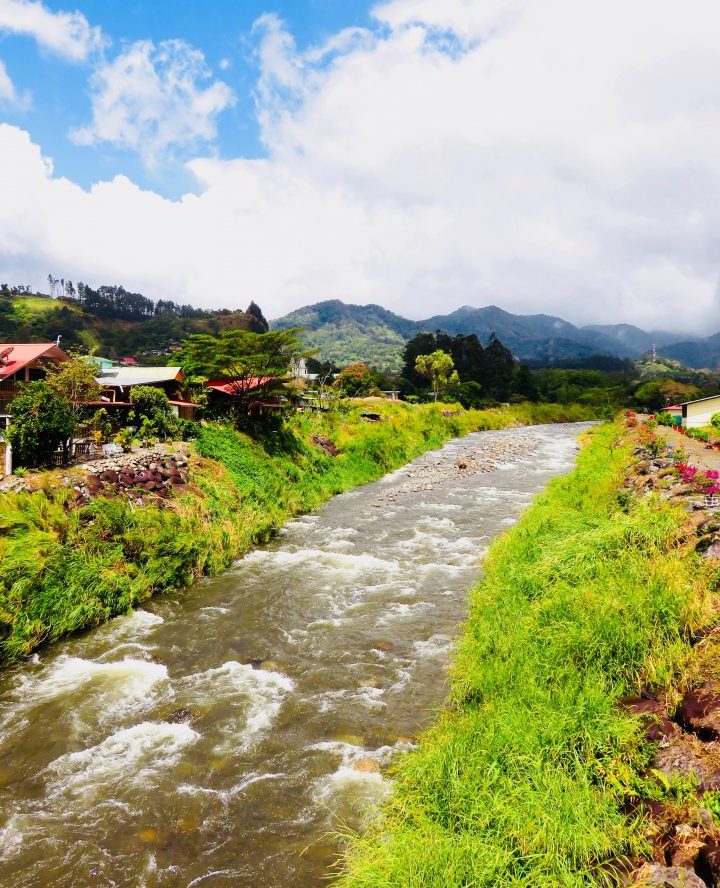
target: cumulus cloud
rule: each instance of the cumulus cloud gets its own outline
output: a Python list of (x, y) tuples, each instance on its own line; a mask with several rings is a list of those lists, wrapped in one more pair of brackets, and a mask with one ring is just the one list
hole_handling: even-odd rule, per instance
[(73, 131), (70, 137), (81, 146), (104, 143), (138, 152), (150, 166), (155, 166), (168, 151), (191, 148), (215, 138), (217, 117), (236, 100), (229, 86), (220, 81), (207, 82), (212, 78), (203, 53), (181, 40), (167, 40), (155, 45), (151, 40), (134, 42), (113, 59), (98, 66), (91, 79), (92, 123)]
[(84, 62), (92, 52), (100, 48), (105, 43), (101, 30), (90, 25), (86, 18), (79, 12), (54, 12), (49, 9), (39, 0), (0, 0), (0, 32), (29, 36), (35, 39), (43, 47), (73, 62)]
[[(720, 40), (720, 8), (701, 0), (688, 0), (679, 16), (675, 0), (606, 0), (579, 4), (574, 0), (391, 0), (374, 8), (375, 26), (334, 35), (326, 44), (301, 52), (279, 18), (267, 15), (257, 23), (258, 57), (257, 113), (267, 154), (263, 160), (194, 158), (189, 164), (201, 191), (175, 202), (140, 189), (122, 176), (86, 191), (53, 175), (39, 148), (12, 126), (0, 128), (0, 254), (4, 276), (41, 281), (49, 268), (74, 279), (121, 281), (150, 295), (207, 305), (242, 306), (254, 297), (270, 317), (319, 298), (379, 302), (407, 316), (422, 317), (463, 305), (496, 303), (512, 311), (557, 313), (577, 322), (618, 321), (709, 332), (720, 263), (717, 245), (720, 228), (720, 80), (715, 50)], [(149, 139), (152, 157), (174, 142), (208, 138), (218, 109), (187, 127), (170, 119), (182, 103), (168, 98), (154, 48), (128, 48), (124, 64), (110, 66), (124, 89), (100, 79), (90, 140), (111, 141), (139, 149)], [(219, 109), (229, 98), (224, 92), (210, 95), (203, 108)], [(155, 95), (158, 121), (137, 109)], [(202, 90), (192, 76), (186, 96)]]

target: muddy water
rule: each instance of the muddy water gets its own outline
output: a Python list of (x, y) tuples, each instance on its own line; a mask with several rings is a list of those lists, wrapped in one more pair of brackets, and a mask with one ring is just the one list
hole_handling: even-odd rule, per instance
[(531, 498), (550, 478), (569, 470), (575, 456), (578, 425), (475, 434), (426, 456), (379, 482), (334, 499), (319, 513), (290, 523), (274, 543), (249, 555), (224, 574), (48, 650), (4, 674), (0, 680), (0, 883), (4, 888), (128, 886), (205, 886), (215, 888), (308, 888), (322, 885), (334, 851), (329, 832), (341, 823), (358, 824), (366, 806), (382, 799), (390, 788), (382, 769), (430, 719), (446, 693), (445, 669), (469, 589), (479, 574), (478, 560), (494, 535), (514, 523)]

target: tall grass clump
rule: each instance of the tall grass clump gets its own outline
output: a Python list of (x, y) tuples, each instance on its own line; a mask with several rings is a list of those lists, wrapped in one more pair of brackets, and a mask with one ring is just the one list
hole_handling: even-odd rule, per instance
[[(499, 428), (532, 421), (537, 407), (465, 412), (437, 405), (414, 407), (401, 403), (371, 403), (325, 414), (293, 417), (284, 428), (252, 438), (226, 425), (205, 425), (200, 432), (191, 461), (190, 491), (160, 506), (133, 507), (123, 498), (99, 498), (81, 508), (72, 508), (68, 489), (57, 490), (48, 485), (34, 493), (0, 494), (0, 664), (27, 654), (40, 645), (124, 612), (155, 594), (190, 583), (200, 575), (218, 573), (253, 546), (268, 540), (288, 518), (318, 507), (331, 496), (376, 478), (454, 436), (482, 428)], [(332, 458), (312, 442), (319, 435), (330, 438), (341, 452)], [(366, 422), (362, 410), (381, 414), (382, 422)], [(550, 421), (552, 414), (542, 412), (542, 421)], [(569, 418), (558, 409), (558, 419)]]
[(413, 752), (398, 763), (393, 798), (364, 834), (350, 841), (341, 888), (517, 888), (616, 884), (612, 877), (620, 858), (645, 851), (640, 825), (624, 816), (621, 808), (650, 759), (636, 722), (615, 703), (623, 695), (668, 687), (689, 652), (689, 631), (706, 619), (699, 558), (677, 545), (682, 517), (655, 497), (628, 504), (618, 495), (628, 460), (627, 448), (617, 446), (618, 429), (612, 425), (596, 430), (571, 476), (554, 481), (514, 529), (493, 544), (485, 562), (485, 576), (470, 599), (470, 611), (451, 670), (451, 692), (447, 707)]

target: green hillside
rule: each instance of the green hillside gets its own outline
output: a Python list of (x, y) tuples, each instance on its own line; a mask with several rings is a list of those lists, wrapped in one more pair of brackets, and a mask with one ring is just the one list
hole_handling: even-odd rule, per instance
[(417, 333), (416, 323), (401, 317), (377, 305), (358, 306), (345, 304), (338, 300), (330, 300), (301, 308), (271, 323), (272, 328), (304, 327), (304, 337), (309, 346), (318, 350), (323, 361), (330, 361), (341, 366), (361, 360), (371, 366), (388, 370), (399, 370), (402, 364), (401, 355), (406, 341)]
[[(95, 349), (98, 354), (114, 359), (132, 355), (143, 364), (164, 363), (177, 345), (191, 333), (209, 333), (215, 335), (223, 329), (243, 329), (261, 331), (266, 328), (261, 312), (251, 314), (245, 311), (206, 311), (175, 307), (169, 310), (161, 303), (149, 303), (154, 308), (144, 307), (145, 315), (138, 317), (126, 316), (132, 312), (107, 308), (99, 310), (72, 299), (54, 299), (38, 294), (19, 294), (0, 289), (0, 342), (35, 342), (56, 340), (60, 335), (62, 347)], [(178, 308), (186, 314), (177, 313)]]

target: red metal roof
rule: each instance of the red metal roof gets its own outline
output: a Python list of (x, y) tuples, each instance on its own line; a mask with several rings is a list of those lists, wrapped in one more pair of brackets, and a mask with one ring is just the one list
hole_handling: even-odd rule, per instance
[(24, 343), (20, 344), (6, 343), (0, 345), (0, 355), (10, 350), (0, 362), (0, 379), (10, 377), (26, 366), (43, 357), (58, 362), (68, 360), (68, 355), (54, 343)]
[(252, 391), (264, 385), (273, 380), (271, 376), (255, 377), (238, 380), (208, 380), (205, 384), (206, 387), (230, 396), (236, 396), (237, 394)]

